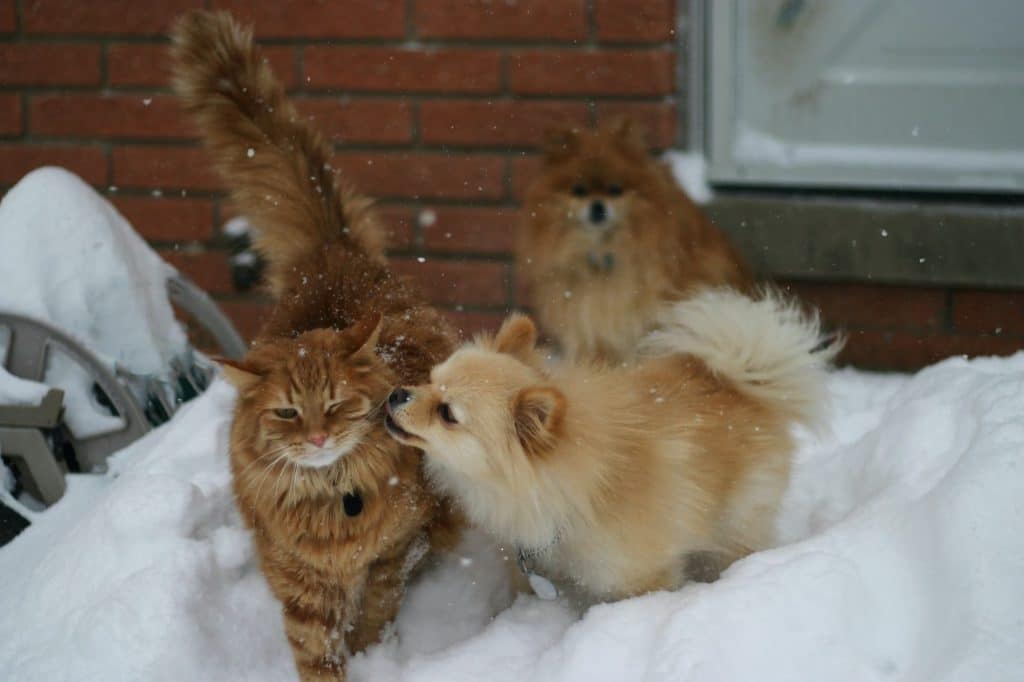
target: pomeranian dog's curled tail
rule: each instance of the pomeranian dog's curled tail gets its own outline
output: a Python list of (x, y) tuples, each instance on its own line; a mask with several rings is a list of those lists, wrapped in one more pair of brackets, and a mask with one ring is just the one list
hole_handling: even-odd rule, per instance
[(287, 270), (327, 243), (346, 240), (378, 261), (384, 262), (384, 235), (370, 209), (371, 202), (345, 186), (329, 165), (331, 147), (303, 120), (285, 97), (284, 90), (253, 42), (252, 31), (237, 24), (229, 13), (194, 10), (180, 18), (172, 30), (173, 88), (199, 127), (203, 140), (213, 157), (215, 167), (228, 184), (238, 209), (256, 229), (255, 244), (268, 260), (268, 281), (273, 292), (280, 295)]
[(706, 289), (691, 298), (672, 304), (660, 316), (658, 329), (647, 336), (641, 344), (641, 353), (648, 356), (690, 354), (702, 359), (714, 373), (732, 382), (738, 389), (784, 416), (813, 428), (817, 426), (826, 397), (825, 370), (841, 349), (845, 340), (840, 336), (824, 336), (818, 314), (804, 312), (797, 303), (772, 290), (765, 290), (753, 298), (727, 288)]

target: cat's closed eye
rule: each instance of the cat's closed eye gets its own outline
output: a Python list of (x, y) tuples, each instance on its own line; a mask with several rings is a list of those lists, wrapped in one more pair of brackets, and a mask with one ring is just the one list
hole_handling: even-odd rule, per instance
[(360, 396), (340, 401), (329, 404), (326, 410), (326, 415), (331, 416), (341, 413), (351, 417), (362, 416), (368, 411), (370, 401), (365, 396)]

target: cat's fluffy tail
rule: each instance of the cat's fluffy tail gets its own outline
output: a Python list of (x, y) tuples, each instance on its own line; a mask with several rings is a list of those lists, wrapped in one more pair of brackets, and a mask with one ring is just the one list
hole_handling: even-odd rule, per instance
[(272, 290), (279, 294), (284, 284), (284, 276), (292, 266), (330, 242), (347, 241), (383, 262), (384, 236), (370, 209), (370, 201), (347, 188), (329, 165), (330, 148), (285, 98), (284, 90), (257, 49), (250, 30), (239, 25), (228, 12), (193, 11), (183, 16), (172, 30), (173, 88), (197, 123), (217, 169), (230, 188), (236, 207), (255, 226), (255, 244), (268, 260), (268, 280)]
[(690, 299), (678, 302), (666, 309), (660, 319), (659, 330), (652, 333), (643, 341), (641, 351), (647, 355), (690, 354), (702, 359), (712, 371), (732, 382), (742, 391), (787, 418), (816, 428), (825, 399), (825, 369), (843, 346), (843, 337), (824, 337), (817, 313), (805, 313), (797, 303), (771, 290), (767, 290), (752, 298), (727, 288), (707, 289)]

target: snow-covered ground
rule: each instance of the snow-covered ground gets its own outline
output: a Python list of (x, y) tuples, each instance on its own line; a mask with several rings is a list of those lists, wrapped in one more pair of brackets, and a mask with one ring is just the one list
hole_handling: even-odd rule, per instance
[[(805, 435), (780, 525), (785, 544), (737, 563), (718, 582), (596, 607), (579, 617), (560, 603), (509, 595), (501, 556), (478, 534), (420, 578), (408, 595), (392, 636), (350, 663), (351, 680), (510, 680), (797, 680), (1020, 681), (1024, 675), (1024, 353), (1010, 359), (966, 361), (954, 358), (909, 377), (882, 377), (847, 370), (833, 374), (830, 430), (818, 436)], [(254, 561), (251, 544), (232, 507), (226, 448), (233, 391), (220, 381), (163, 427), (117, 455), (105, 476), (72, 476), (67, 496), (52, 509), (32, 515), (33, 525), (0, 552), (0, 677), (11, 680), (286, 680), (295, 678), (278, 610)]]

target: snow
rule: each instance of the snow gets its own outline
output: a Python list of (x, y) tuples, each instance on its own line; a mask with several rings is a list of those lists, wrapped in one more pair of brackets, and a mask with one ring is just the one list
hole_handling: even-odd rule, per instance
[[(580, 616), (559, 602), (509, 594), (508, 561), (478, 533), (416, 581), (387, 640), (351, 661), (349, 679), (382, 681), (439, 680), (796, 680), (1007, 681), (1024, 679), (1024, 507), (1019, 492), (1024, 489), (1024, 353), (1008, 359), (948, 360), (912, 376), (880, 376), (844, 370), (830, 377), (830, 427), (825, 435), (804, 434), (780, 522), (783, 545), (738, 562), (717, 582), (595, 607)], [(277, 605), (254, 562), (252, 545), (232, 506), (226, 450), (233, 390), (220, 381), (166, 424), (114, 457), (108, 475), (69, 477), (69, 491), (55, 507), (32, 515), (33, 525), (0, 552), (0, 667), (11, 680), (272, 680), (295, 679)]]
[[(48, 323), (71, 335), (111, 366), (116, 365), (134, 373), (165, 375), (169, 359), (184, 352), (188, 341), (167, 299), (166, 281), (175, 271), (154, 253), (115, 208), (78, 177), (60, 168), (43, 168), (26, 175), (0, 202), (0, 272), (4, 273), (0, 294), (0, 312), (21, 314)], [(81, 437), (117, 428), (122, 422), (93, 403), (91, 378), (66, 356), (54, 352), (49, 360), (45, 383), (65, 389), (69, 428)], [(38, 402), (26, 387), (5, 372), (0, 373), (0, 401)], [(7, 336), (0, 337), (0, 357), (6, 348)]]
[(670, 168), (675, 179), (694, 202), (700, 205), (708, 203), (713, 197), (713, 192), (707, 181), (707, 161), (701, 152), (667, 152), (664, 157)]

